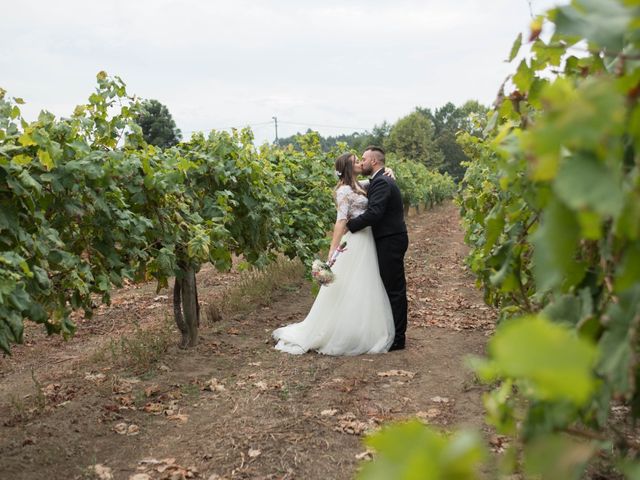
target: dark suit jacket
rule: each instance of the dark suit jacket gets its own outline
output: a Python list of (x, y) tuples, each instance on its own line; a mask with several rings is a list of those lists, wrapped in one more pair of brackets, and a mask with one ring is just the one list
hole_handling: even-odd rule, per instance
[(370, 183), (367, 191), (368, 201), (368, 207), (366, 211), (358, 217), (351, 219), (347, 222), (347, 228), (352, 232), (356, 232), (368, 226), (372, 226), (372, 232), (375, 239), (402, 233), (406, 233), (407, 229), (404, 220), (404, 213), (401, 193), (395, 181), (387, 176), (383, 175), (383, 168), (374, 175)]

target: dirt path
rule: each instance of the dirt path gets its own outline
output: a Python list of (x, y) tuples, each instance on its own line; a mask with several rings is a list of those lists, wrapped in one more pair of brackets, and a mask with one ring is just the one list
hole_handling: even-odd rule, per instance
[[(155, 293), (152, 286), (126, 289), (116, 295), (116, 305), (82, 328), (80, 334), (68, 343), (44, 338), (36, 331), (27, 336), (28, 345), (16, 347), (14, 358), (0, 358), (0, 413), (4, 422), (0, 429), (0, 471), (4, 478), (23, 479), (109, 478), (106, 473), (96, 473), (96, 463), (111, 470), (114, 479), (144, 478), (254, 478), (351, 479), (360, 461), (355, 456), (364, 452), (361, 435), (387, 421), (419, 416), (431, 424), (447, 428), (462, 424), (480, 427), (482, 419), (481, 390), (461, 362), (467, 354), (482, 354), (495, 314), (484, 305), (469, 273), (462, 267), (465, 253), (456, 207), (450, 204), (409, 217), (410, 247), (406, 261), (410, 295), (408, 345), (404, 351), (375, 356), (329, 357), (314, 354), (291, 356), (275, 351), (269, 335), (275, 327), (303, 319), (314, 299), (306, 282), (282, 294), (269, 306), (203, 328), (199, 347), (185, 353), (172, 346), (154, 369), (137, 376), (91, 356), (96, 349), (124, 333), (134, 317), (142, 323), (159, 321), (170, 313), (168, 292)], [(203, 298), (213, 298), (217, 288), (235, 279), (209, 270), (199, 274)], [(43, 388), (35, 388), (30, 369)]]

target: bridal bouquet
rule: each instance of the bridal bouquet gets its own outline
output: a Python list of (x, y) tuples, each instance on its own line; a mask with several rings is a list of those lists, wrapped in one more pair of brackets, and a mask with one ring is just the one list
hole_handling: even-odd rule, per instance
[(341, 243), (339, 247), (334, 252), (329, 262), (324, 262), (318, 259), (313, 261), (311, 275), (321, 286), (331, 284), (335, 279), (335, 275), (331, 269), (331, 267), (335, 262), (340, 253), (346, 250), (347, 241)]
[(314, 279), (321, 285), (327, 285), (333, 282), (335, 278), (335, 275), (328, 264), (318, 259), (313, 261), (311, 274)]

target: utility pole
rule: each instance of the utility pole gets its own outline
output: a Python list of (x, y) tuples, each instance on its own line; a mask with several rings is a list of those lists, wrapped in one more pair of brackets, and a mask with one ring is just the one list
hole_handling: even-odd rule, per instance
[(279, 142), (278, 141), (278, 125), (277, 118), (278, 117), (274, 116), (271, 118), (274, 120), (275, 124), (275, 143)]

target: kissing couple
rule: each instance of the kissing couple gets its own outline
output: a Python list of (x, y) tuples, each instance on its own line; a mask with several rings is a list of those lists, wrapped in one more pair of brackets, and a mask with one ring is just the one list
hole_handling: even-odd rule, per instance
[[(331, 267), (336, 276), (334, 282), (321, 288), (306, 318), (301, 322), (276, 329), (272, 334), (277, 343), (275, 349), (292, 354), (302, 354), (310, 350), (329, 355), (352, 355), (380, 353), (404, 349), (407, 323), (407, 302), (404, 257), (409, 244), (401, 195), (392, 173), (385, 168), (385, 152), (381, 147), (371, 146), (365, 149), (361, 160), (349, 152), (336, 158), (335, 165), (338, 181), (334, 191), (337, 215), (328, 256), (330, 260), (343, 239), (348, 246)], [(370, 176), (368, 180), (357, 181), (359, 174)]]

